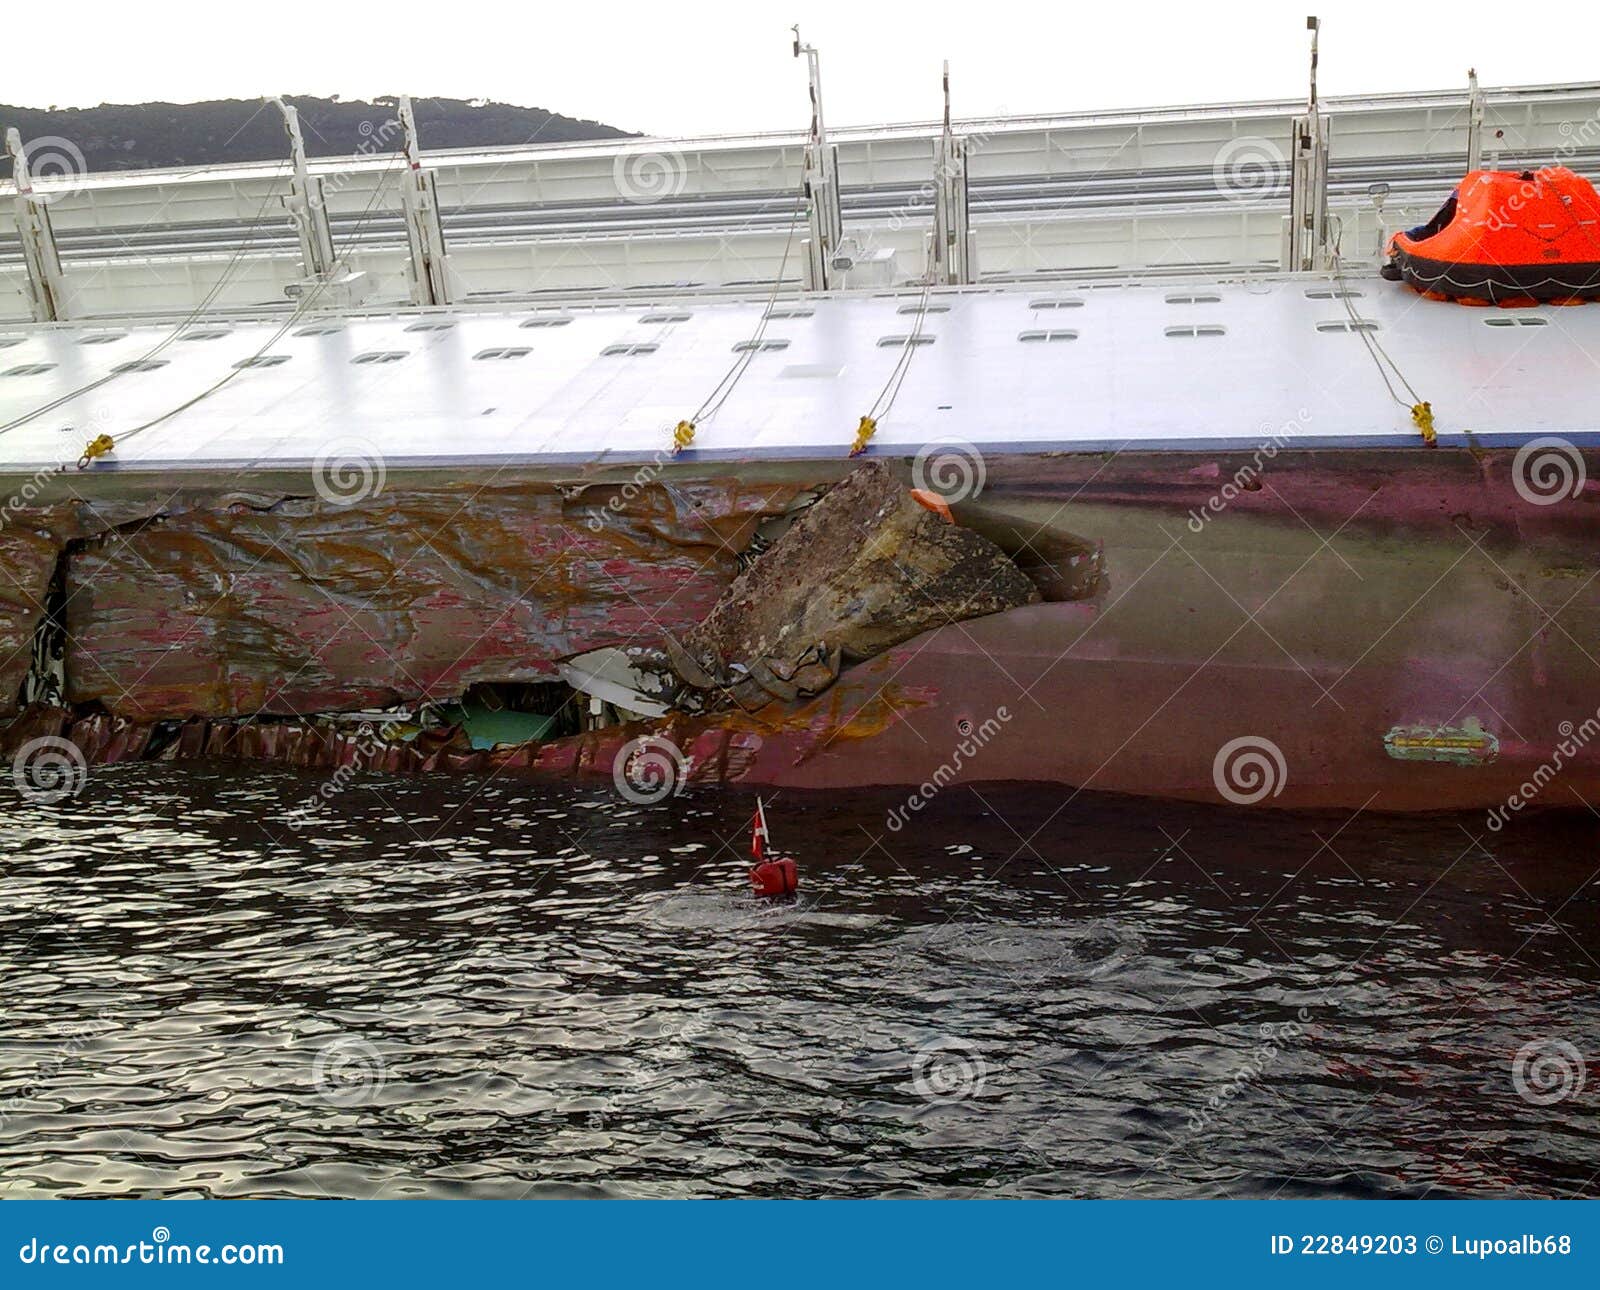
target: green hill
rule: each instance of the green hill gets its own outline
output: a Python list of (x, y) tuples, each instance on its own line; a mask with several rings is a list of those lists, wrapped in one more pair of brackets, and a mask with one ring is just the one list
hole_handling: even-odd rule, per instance
[[(288, 146), (277, 108), (260, 100), (226, 100), (189, 104), (154, 103), (100, 106), (81, 109), (0, 106), (0, 128), (17, 127), (25, 142), (47, 138), (65, 139), (82, 154), (90, 171), (134, 170), (284, 158)], [(412, 101), (425, 150), (627, 137), (628, 133), (597, 122), (573, 119), (541, 109), (489, 102), (417, 98)], [(298, 109), (309, 155), (334, 156), (393, 149), (398, 145), (395, 115), (392, 99), (369, 102), (289, 96), (286, 100)], [(11, 164), (0, 149), (0, 177), (9, 177)]]

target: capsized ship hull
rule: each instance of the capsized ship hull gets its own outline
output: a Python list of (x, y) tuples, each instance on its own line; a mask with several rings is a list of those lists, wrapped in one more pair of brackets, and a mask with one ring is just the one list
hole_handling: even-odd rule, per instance
[[(67, 712), (39, 703), (13, 718), (6, 743), (64, 730), (95, 759), (182, 754), (263, 757), (306, 766), (614, 776), (619, 752), (645, 736), (666, 741), (687, 781), (821, 788), (877, 784), (907, 789), (905, 820), (931, 788), (1022, 778), (1083, 789), (1268, 806), (1404, 811), (1498, 807), (1514, 796), (1556, 807), (1600, 802), (1600, 526), (1594, 491), (1579, 487), (1550, 504), (1528, 502), (1513, 449), (1413, 448), (995, 455), (980, 490), (954, 504), (957, 522), (1098, 550), (1101, 577), (1072, 595), (938, 626), (847, 667), (824, 693), (746, 710), (662, 716), (525, 745), (474, 751), (460, 733), (387, 741), (315, 720), (315, 714), (451, 697), (477, 682), (550, 682), (572, 655), (693, 627), (731, 585), (752, 533), (802, 495), (850, 470), (848, 461), (670, 465), (619, 500), (630, 471), (471, 485), (394, 477), (382, 495), (336, 509), (285, 497), (269, 475), (248, 496), (193, 489), (149, 524), (154, 492), (97, 511), (122, 518), (117, 531), (83, 539), (85, 509), (67, 502), (42, 526), (0, 532), (21, 588), (10, 593), (5, 693), (14, 693), (53, 578), (64, 607)], [(1594, 479), (1600, 455), (1586, 449), (1574, 459)]]

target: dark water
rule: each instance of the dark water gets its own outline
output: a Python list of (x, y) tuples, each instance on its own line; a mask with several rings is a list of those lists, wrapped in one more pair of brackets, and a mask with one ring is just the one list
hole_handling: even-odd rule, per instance
[(799, 852), (804, 887), (796, 904), (760, 908), (743, 892), (748, 796), (706, 791), (639, 808), (600, 788), (558, 788), (441, 777), (360, 781), (297, 834), (284, 821), (321, 777), (230, 766), (98, 768), (79, 797), (39, 806), (2, 787), (5, 898), (0, 933), (0, 1188), (8, 1195), (441, 1196), (768, 1194), (1559, 1196), (1594, 1193), (1600, 1168), (1599, 831), (1587, 815), (1486, 835), (1480, 817), (1404, 821), (1228, 812), (1082, 797), (1065, 808), (1061, 789), (948, 790), (903, 833), (883, 830), (895, 793), (780, 797), (771, 812), (775, 839)]

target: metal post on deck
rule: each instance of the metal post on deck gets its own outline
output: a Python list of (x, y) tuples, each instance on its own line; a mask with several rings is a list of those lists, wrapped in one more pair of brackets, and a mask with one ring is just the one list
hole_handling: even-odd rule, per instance
[(65, 321), (68, 317), (66, 285), (46, 198), (34, 191), (26, 152), (17, 128), (6, 130), (6, 147), (12, 161), (16, 193), (15, 206), (16, 222), (26, 270), (29, 303), (33, 320), (43, 322)]
[(281, 112), (289, 142), (293, 171), (290, 194), (284, 201), (299, 235), (303, 273), (308, 280), (326, 282), (333, 272), (335, 258), (330, 228), (320, 180), (310, 177), (297, 109), (275, 96), (271, 101)]
[(404, 149), (407, 167), (401, 182), (409, 248), (408, 275), (412, 303), (421, 306), (451, 304), (448, 262), (433, 173), (422, 167), (419, 137), (409, 96), (401, 95), (398, 100), (398, 113), (404, 136)]
[(1479, 86), (1475, 69), (1469, 69), (1468, 76), (1469, 98), (1467, 156), (1467, 168), (1468, 172), (1481, 169), (1482, 156), (1481, 139), (1482, 128), (1485, 115), (1485, 98)]
[(805, 287), (810, 290), (827, 290), (832, 279), (833, 262), (842, 238), (842, 218), (837, 177), (837, 154), (827, 141), (823, 107), (818, 50), (801, 43), (798, 26), (794, 26), (793, 56), (807, 58), (812, 116), (810, 133), (804, 156), (804, 176), (809, 230)]
[(967, 139), (954, 134), (951, 123), (949, 65), (947, 60), (943, 67), (944, 108), (942, 133), (935, 150), (935, 207), (931, 265), (932, 281), (944, 285), (964, 285), (973, 282), (974, 259), (969, 220), (967, 169)]
[(1311, 32), (1310, 85), (1307, 113), (1294, 118), (1292, 137), (1290, 222), (1286, 242), (1283, 267), (1290, 271), (1320, 271), (1329, 267), (1331, 259), (1327, 205), (1330, 122), (1319, 111), (1317, 86), (1319, 18), (1307, 17), (1307, 28)]

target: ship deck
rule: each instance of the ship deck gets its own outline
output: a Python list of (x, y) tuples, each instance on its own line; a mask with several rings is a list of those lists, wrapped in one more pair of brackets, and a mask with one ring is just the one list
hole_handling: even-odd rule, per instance
[(1514, 446), (1546, 434), (1591, 444), (1600, 436), (1592, 395), (1600, 362), (1600, 308), (1482, 309), (1430, 301), (1368, 272), (1336, 279), (1320, 276), (936, 290), (782, 298), (762, 329), (769, 299), (691, 298), (533, 308), (481, 307), (275, 319), (209, 317), (187, 325), (29, 324), (0, 330), (0, 474), (25, 474), (74, 462), (89, 438), (110, 433), (118, 446), (85, 473), (295, 469), (338, 452), (380, 457), (391, 469), (594, 464), (664, 459), (677, 422), (693, 416), (758, 332), (763, 343), (719, 412), (703, 418), (684, 462), (841, 458), (904, 354), (906, 336), (920, 334), (900, 391), (868, 451), (909, 456), (930, 443), (962, 441), (985, 453), (1071, 452), (1418, 446), (1405, 390), (1392, 398), (1338, 291), (1434, 411), (1442, 444)]

